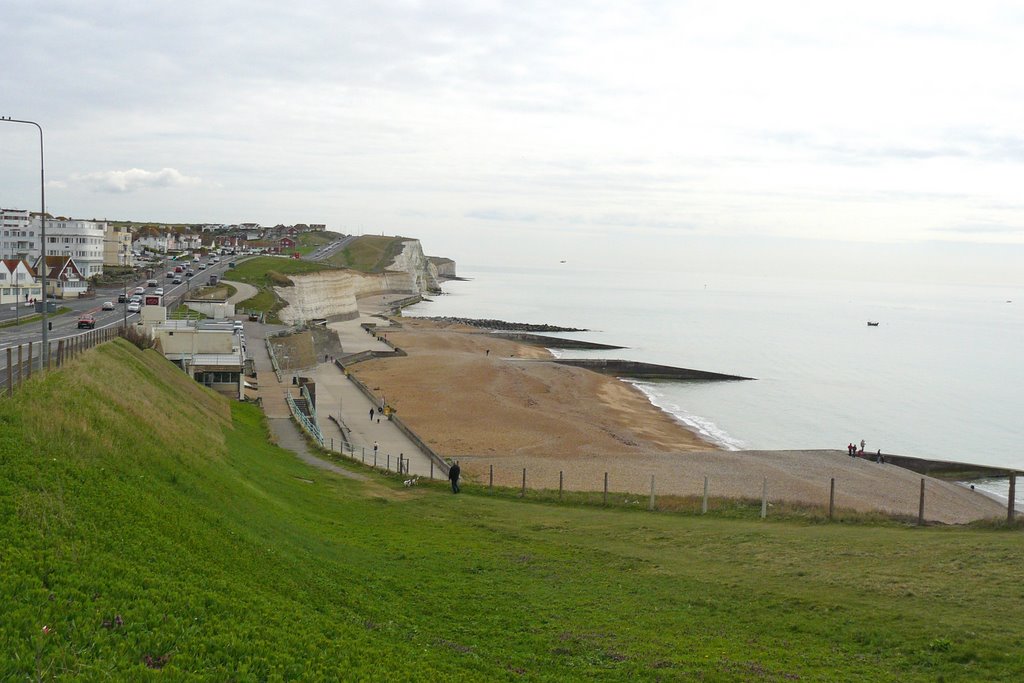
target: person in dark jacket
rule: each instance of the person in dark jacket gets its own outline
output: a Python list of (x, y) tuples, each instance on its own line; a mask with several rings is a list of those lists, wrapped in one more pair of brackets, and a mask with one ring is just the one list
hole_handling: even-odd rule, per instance
[(451, 467), (448, 474), (451, 484), (453, 493), (460, 493), (459, 480), (461, 470), (457, 460)]

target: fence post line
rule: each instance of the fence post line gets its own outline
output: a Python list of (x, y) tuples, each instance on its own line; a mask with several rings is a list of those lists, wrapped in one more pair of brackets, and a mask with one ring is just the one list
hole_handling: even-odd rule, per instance
[(58, 341), (57, 352), (57, 359), (56, 366), (57, 368), (61, 367), (63, 363), (63, 359), (65, 344), (65, 340), (62, 339)]
[(562, 500), (563, 496), (563, 471), (559, 471), (559, 500)]
[(919, 526), (924, 524), (925, 491), (925, 479), (922, 477), (920, 481), (920, 491), (919, 504), (918, 521), (917, 523)]
[(709, 483), (708, 476), (704, 476), (704, 480), (703, 495), (701, 511), (702, 514), (706, 514), (708, 509), (708, 497)]
[(361, 457), (363, 464), (365, 464), (365, 447), (364, 445), (361, 449), (362, 453), (361, 452), (362, 458)]
[(652, 511), (655, 509), (655, 477), (652, 473), (651, 478), (651, 488), (649, 506), (649, 510)]
[(1015, 516), (1016, 477), (1016, 473), (1011, 473), (1009, 479), (1009, 492), (1008, 499), (1007, 522), (1013, 524)]
[(603, 503), (603, 505), (607, 505), (608, 487), (608, 474), (606, 471), (604, 474)]
[(8, 346), (6, 355), (7, 357), (7, 392), (9, 397), (13, 395), (14, 391), (13, 378), (13, 373), (12, 348)]
[(432, 459), (430, 462), (430, 479), (433, 480), (434, 476), (434, 464)]
[(828, 515), (830, 521), (833, 520), (834, 514), (835, 485), (835, 479), (833, 476), (830, 480), (829, 512)]
[(490, 464), (489, 469), (489, 488), (493, 488), (493, 464)]
[(19, 344), (18, 349), (18, 380), (19, 386), (24, 383), (25, 375), (24, 365), (23, 358), (23, 345)]
[(28, 372), (27, 376), (30, 378), (32, 374), (33, 356), (33, 342), (30, 341), (28, 344)]
[(376, 470), (377, 466), (377, 452), (375, 449), (374, 454), (373, 466)]
[(764, 477), (763, 481), (762, 492), (761, 510), (760, 515), (761, 519), (765, 519), (767, 510), (767, 477)]
[(331, 439), (331, 445), (330, 449), (333, 453), (334, 449), (334, 441), (332, 436)]
[(524, 467), (523, 469), (521, 497), (525, 498), (526, 489), (526, 485), (527, 469)]
[(390, 473), (390, 453), (387, 453), (386, 458), (386, 471)]

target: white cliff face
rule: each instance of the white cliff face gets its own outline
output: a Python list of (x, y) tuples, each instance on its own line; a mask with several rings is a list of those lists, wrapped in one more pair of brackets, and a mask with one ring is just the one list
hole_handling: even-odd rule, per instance
[(403, 244), (403, 249), (389, 266), (388, 270), (404, 272), (410, 275), (413, 279), (416, 293), (423, 294), (436, 293), (440, 291), (437, 269), (424, 254), (420, 240), (405, 240)]
[(299, 275), (288, 276), (295, 284), (290, 287), (274, 287), (275, 292), (289, 304), (278, 313), (285, 323), (295, 323), (317, 318), (351, 319), (358, 316), (357, 299), (364, 296), (388, 293), (417, 293), (413, 279), (408, 273), (392, 272), (377, 274), (366, 274), (349, 270), (332, 270)]

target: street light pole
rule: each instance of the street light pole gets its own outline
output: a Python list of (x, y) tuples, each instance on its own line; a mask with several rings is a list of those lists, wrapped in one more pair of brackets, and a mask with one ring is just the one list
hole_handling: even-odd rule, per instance
[(41, 207), (40, 218), (41, 224), (40, 249), (42, 269), (41, 283), (43, 304), (42, 309), (42, 368), (46, 367), (49, 354), (48, 339), (48, 324), (47, 315), (48, 307), (47, 286), (46, 237), (45, 224), (46, 220), (45, 203), (45, 183), (44, 160), (43, 132), (39, 123), (33, 121), (13, 119), (9, 117), (0, 117), (0, 122), (20, 123), (35, 126), (39, 132), (40, 156), (40, 179)]

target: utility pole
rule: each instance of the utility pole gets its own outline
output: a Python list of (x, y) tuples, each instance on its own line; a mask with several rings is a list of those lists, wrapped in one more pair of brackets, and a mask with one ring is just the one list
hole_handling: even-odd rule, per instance
[(40, 154), (40, 179), (41, 205), (40, 220), (41, 224), (40, 249), (42, 269), (41, 283), (43, 304), (42, 309), (42, 367), (46, 367), (49, 353), (48, 342), (48, 308), (47, 285), (46, 236), (45, 189), (44, 155), (43, 134), (41, 125), (33, 121), (13, 119), (9, 117), (0, 117), (0, 122), (20, 123), (35, 126), (39, 132)]

